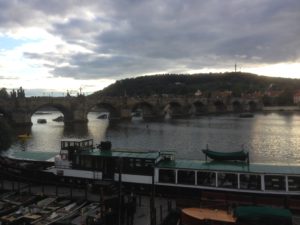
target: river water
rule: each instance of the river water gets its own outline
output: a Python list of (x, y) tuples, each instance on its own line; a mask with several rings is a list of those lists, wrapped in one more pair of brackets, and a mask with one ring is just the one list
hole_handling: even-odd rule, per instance
[[(113, 148), (126, 148), (141, 151), (153, 150), (162, 151), (170, 150), (175, 151), (177, 158), (196, 159), (205, 159), (202, 150), (208, 145), (210, 149), (218, 151), (237, 151), (243, 148), (250, 153), (250, 161), (258, 163), (278, 163), (300, 164), (300, 113), (271, 113), (265, 114), (261, 113), (255, 114), (254, 118), (240, 118), (236, 115), (211, 116), (207, 116), (191, 119), (167, 120), (163, 122), (153, 122), (149, 123), (137, 118), (131, 121), (110, 125), (107, 119), (97, 119), (99, 113), (93, 112), (88, 114), (89, 123), (73, 126), (65, 126), (63, 122), (55, 122), (51, 120), (61, 115), (60, 112), (51, 112), (51, 114), (42, 114), (32, 116), (31, 138), (21, 140), (16, 138), (8, 152), (9, 153), (16, 151), (48, 151), (59, 152), (61, 138), (93, 138), (96, 144), (103, 140), (111, 140)], [(47, 124), (40, 124), (36, 121), (40, 118), (46, 118)]]

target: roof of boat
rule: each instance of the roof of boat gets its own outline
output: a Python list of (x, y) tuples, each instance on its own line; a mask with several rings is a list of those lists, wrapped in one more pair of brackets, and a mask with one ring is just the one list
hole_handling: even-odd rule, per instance
[(54, 161), (53, 157), (57, 155), (59, 153), (55, 152), (51, 152), (33, 151), (12, 151), (10, 152), (6, 154), (4, 154), (10, 158), (12, 158), (24, 160), (41, 161)]
[(89, 138), (65, 138), (60, 140), (62, 141), (60, 142), (78, 142), (89, 141), (93, 141), (93, 139)]
[(178, 169), (194, 170), (223, 171), (232, 172), (251, 173), (280, 174), (294, 174), (300, 175), (300, 165), (288, 164), (280, 165), (282, 164), (277, 164), (255, 163), (238, 162), (220, 161), (206, 161), (181, 159), (177, 159), (173, 161), (167, 161), (165, 160), (158, 163), (157, 167), (161, 168)]
[[(290, 164), (278, 164), (256, 163), (237, 162), (223, 161), (203, 161), (199, 160), (179, 159), (174, 160), (162, 160), (155, 166), (159, 168), (172, 169), (195, 170), (220, 171), (243, 173), (249, 173), (282, 174), (289, 174), (300, 175), (300, 165)], [(160, 153), (152, 151), (145, 152), (113, 150), (114, 151), (102, 151), (98, 150), (88, 151), (89, 150), (80, 152), (81, 155), (87, 155), (103, 157), (124, 158), (129, 158), (146, 159), (155, 160), (159, 157)], [(52, 158), (51, 162), (54, 156), (58, 154), (57, 152), (28, 151), (27, 151), (15, 151), (8, 154), (1, 154), (7, 156), (11, 158), (41, 161), (46, 161)]]
[[(290, 210), (286, 209), (272, 207), (266, 206), (238, 206), (234, 211), (235, 216), (239, 219), (243, 219), (249, 221), (253, 221), (253, 220), (257, 221), (259, 219), (264, 219), (271, 218), (271, 219), (278, 218), (276, 219), (281, 218), (287, 220), (291, 222), (292, 218), (292, 214)], [(290, 223), (285, 223), (288, 224), (292, 224)]]
[(159, 156), (159, 152), (153, 151), (142, 152), (132, 151), (112, 150), (114, 151), (109, 150), (103, 151), (97, 150), (93, 150), (95, 151), (83, 151), (79, 154), (84, 155), (97, 156), (101, 157), (124, 158), (131, 158), (150, 159), (154, 160), (157, 159)]

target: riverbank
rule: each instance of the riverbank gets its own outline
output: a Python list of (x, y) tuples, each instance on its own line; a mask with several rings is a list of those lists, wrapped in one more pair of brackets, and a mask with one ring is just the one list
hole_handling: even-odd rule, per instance
[(12, 140), (12, 130), (8, 123), (0, 117), (0, 151), (2, 151), (7, 149), (11, 146)]
[(262, 111), (266, 112), (271, 111), (287, 111), (291, 112), (296, 111), (300, 111), (300, 107), (298, 106), (264, 106), (262, 109)]

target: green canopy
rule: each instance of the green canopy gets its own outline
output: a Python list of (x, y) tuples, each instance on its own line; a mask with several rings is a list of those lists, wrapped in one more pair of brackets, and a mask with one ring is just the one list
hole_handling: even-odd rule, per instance
[(220, 152), (214, 151), (207, 149), (203, 149), (202, 152), (207, 156), (214, 160), (247, 160), (248, 158), (248, 153), (247, 153), (242, 150), (243, 151), (229, 152)]
[(292, 213), (287, 209), (276, 208), (263, 206), (240, 206), (242, 207), (237, 207), (234, 212), (235, 215), (238, 221), (256, 221), (261, 223), (262, 224), (266, 224), (287, 225), (292, 225)]

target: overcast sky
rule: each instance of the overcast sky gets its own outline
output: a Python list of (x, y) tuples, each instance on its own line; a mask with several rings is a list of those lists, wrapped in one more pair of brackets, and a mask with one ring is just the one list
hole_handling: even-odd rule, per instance
[(224, 72), (233, 70), (236, 62), (238, 70), (265, 75), (300, 78), (300, 0), (294, 0), (140, 0), (0, 0), (0, 87), (12, 88), (23, 87), (28, 95), (48, 95), (56, 92), (61, 95), (68, 90), (78, 92), (80, 87), (85, 94), (97, 91), (119, 79), (149, 74), (173, 73)]

